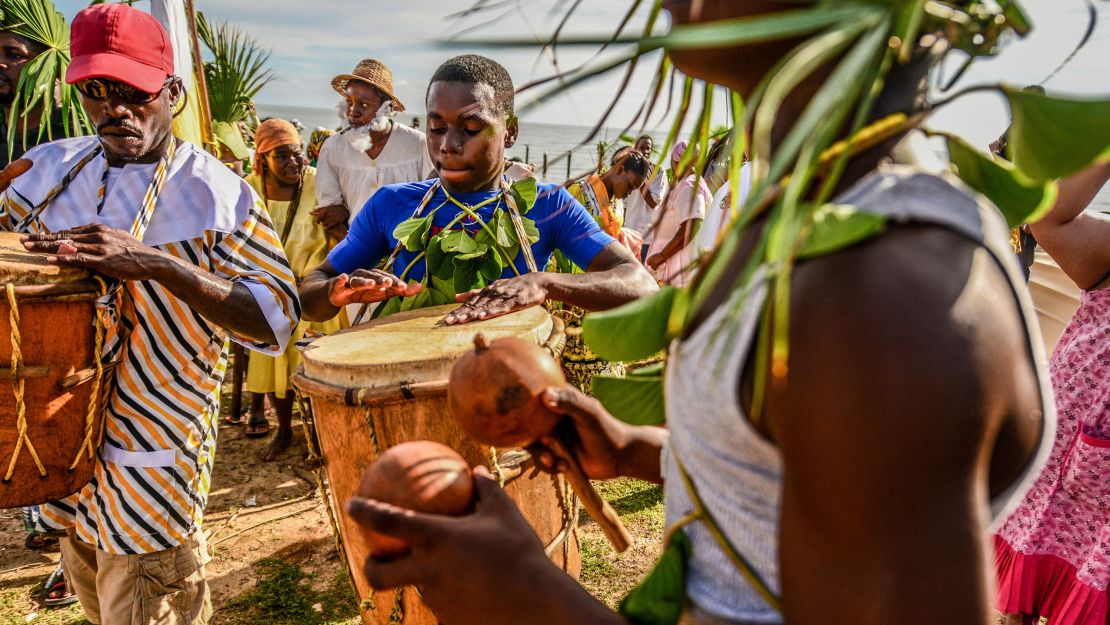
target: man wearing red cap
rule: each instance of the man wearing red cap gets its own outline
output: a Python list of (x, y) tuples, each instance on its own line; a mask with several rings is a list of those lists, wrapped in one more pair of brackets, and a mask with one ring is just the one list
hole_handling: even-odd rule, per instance
[(109, 279), (109, 289), (99, 303), (110, 319), (102, 359), (113, 366), (106, 405), (104, 438), (93, 480), (78, 493), (43, 506), (39, 524), (68, 532), (61, 545), (67, 574), (91, 622), (115, 625), (161, 623), (204, 624), (212, 611), (203, 566), (209, 557), (200, 528), (213, 462), (220, 387), (226, 365), (227, 338), (266, 353), (280, 354), (301, 314), (290, 268), (263, 204), (251, 188), (208, 153), (171, 136), (172, 118), (185, 93), (174, 72), (172, 47), (163, 28), (150, 15), (121, 3), (92, 6), (78, 14), (72, 26), (72, 61), (65, 80), (76, 85), (97, 136), (62, 140), (34, 148), (0, 175), (0, 189), (4, 189), (0, 228), (27, 233), (26, 249), (50, 254), (51, 263), (93, 269)]

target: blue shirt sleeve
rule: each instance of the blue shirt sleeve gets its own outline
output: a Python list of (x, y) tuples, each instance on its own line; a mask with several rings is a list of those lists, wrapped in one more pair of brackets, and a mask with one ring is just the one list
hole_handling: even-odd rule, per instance
[(379, 209), (377, 199), (383, 194), (379, 191), (367, 201), (365, 205), (355, 218), (349, 229), (347, 236), (328, 254), (327, 260), (338, 273), (350, 273), (358, 269), (372, 269), (391, 251), (388, 238), (382, 235), (380, 223), (376, 217)]
[(549, 201), (554, 202), (553, 211), (555, 217), (553, 230), (556, 236), (553, 247), (559, 250), (572, 262), (580, 268), (587, 269), (599, 252), (615, 240), (603, 231), (586, 209), (564, 188), (560, 188), (558, 193), (554, 194)]

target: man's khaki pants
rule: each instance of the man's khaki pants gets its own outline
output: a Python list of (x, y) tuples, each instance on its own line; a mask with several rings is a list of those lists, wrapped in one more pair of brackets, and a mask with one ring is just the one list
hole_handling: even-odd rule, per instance
[(67, 582), (76, 593), (89, 621), (101, 625), (206, 625), (212, 613), (209, 590), (204, 571), (204, 564), (209, 558), (202, 531), (198, 529), (185, 544), (158, 552), (139, 555), (116, 555), (105, 552), (77, 538), (71, 528), (61, 543), (64, 570)]

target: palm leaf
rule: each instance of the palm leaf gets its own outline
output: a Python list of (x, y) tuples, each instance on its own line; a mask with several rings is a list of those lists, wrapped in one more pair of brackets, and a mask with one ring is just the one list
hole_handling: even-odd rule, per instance
[(36, 143), (54, 139), (50, 121), (60, 110), (65, 136), (73, 136), (88, 133), (91, 129), (74, 87), (65, 83), (64, 78), (70, 61), (69, 50), (69, 26), (62, 15), (49, 0), (0, 0), (0, 28), (25, 37), (44, 46), (45, 50), (25, 65), (15, 89), (13, 101), (7, 112), (7, 156), (11, 159), (17, 137), (21, 138), (23, 145), (29, 144), (28, 128), (19, 131), (20, 120), (26, 120), (37, 111), (41, 117), (37, 134), (31, 142)]
[(274, 78), (274, 72), (267, 67), (271, 52), (264, 49), (243, 31), (225, 21), (214, 25), (209, 22), (202, 13), (197, 15), (198, 36), (214, 58), (204, 63), (204, 70), (213, 122), (235, 122), (249, 119), (253, 108), (253, 99), (262, 88)]

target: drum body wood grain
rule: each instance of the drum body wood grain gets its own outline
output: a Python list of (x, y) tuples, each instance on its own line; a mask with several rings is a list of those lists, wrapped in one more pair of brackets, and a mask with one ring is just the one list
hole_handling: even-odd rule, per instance
[(490, 340), (500, 336), (532, 337), (538, 344), (549, 340), (553, 333), (552, 318), (540, 307), (496, 319), (459, 327), (439, 326), (435, 323), (454, 307), (441, 307), (398, 314), (318, 339), (305, 349), (304, 363), (293, 384), (312, 401), (311, 443), (318, 444), (327, 483), (327, 495), (356, 592), (363, 601), (362, 618), (367, 625), (436, 625), (438, 619), (423, 605), (414, 589), (373, 593), (361, 572), (369, 550), (361, 529), (342, 512), (345, 500), (356, 491), (363, 471), (381, 451), (405, 441), (430, 440), (453, 447), (473, 466), (484, 465), (507, 478), (505, 488), (548, 549), (551, 559), (575, 578), (578, 574), (577, 505), (562, 479), (542, 473), (529, 478), (528, 455), (520, 450), (496, 449), (480, 445), (460, 430), (447, 410), (446, 381), (453, 362), (472, 347), (473, 336), (480, 331)]
[[(98, 396), (90, 423), (90, 402), (94, 386), (95, 368), (95, 301), (100, 288), (87, 271), (49, 266), (44, 256), (25, 252), (17, 234), (0, 232), (0, 384), (0, 478), (7, 477), (13, 456), (17, 458), (9, 480), (0, 479), (0, 509), (36, 504), (59, 499), (80, 490), (92, 478), (102, 418)], [(13, 341), (21, 355), (16, 380), (23, 381), (23, 419), (19, 417), (20, 408), (12, 372)], [(19, 318), (17, 335), (13, 328), (7, 285), (11, 284)], [(45, 477), (33, 458), (38, 455)], [(85, 441), (90, 430), (93, 436), (88, 446)], [(21, 425), (25, 426), (25, 436), (21, 435)]]

